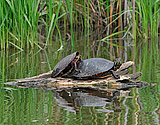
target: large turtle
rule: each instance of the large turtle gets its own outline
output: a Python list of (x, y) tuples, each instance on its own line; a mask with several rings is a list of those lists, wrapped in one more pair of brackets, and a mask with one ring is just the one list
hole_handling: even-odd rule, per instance
[(82, 61), (81, 62), (78, 66), (78, 68), (79, 72), (75, 72), (73, 76), (78, 79), (82, 79), (99, 78), (104, 78), (108, 76), (108, 75), (112, 75), (113, 77), (117, 79), (120, 78), (118, 75), (116, 75), (114, 71), (118, 69), (121, 65), (120, 59), (116, 59), (116, 61), (114, 62), (107, 60), (103, 58), (89, 58), (91, 59), (87, 59)]
[(77, 66), (77, 63), (81, 61), (81, 56), (79, 56), (79, 52), (75, 52), (71, 54), (62, 59), (61, 61), (57, 63), (53, 70), (52, 74), (51, 75), (52, 78), (62, 76), (68, 76), (66, 75), (70, 73), (71, 72), (73, 71), (71, 70), (76, 70)]

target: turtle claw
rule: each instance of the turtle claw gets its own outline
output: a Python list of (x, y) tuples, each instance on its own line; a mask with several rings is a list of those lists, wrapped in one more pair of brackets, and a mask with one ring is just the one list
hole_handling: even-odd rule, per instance
[(117, 79), (120, 79), (120, 76), (118, 75), (115, 76), (117, 77), (113, 76)]
[(112, 70), (111, 69), (111, 73), (115, 79), (120, 79), (120, 76), (115, 74), (116, 73)]

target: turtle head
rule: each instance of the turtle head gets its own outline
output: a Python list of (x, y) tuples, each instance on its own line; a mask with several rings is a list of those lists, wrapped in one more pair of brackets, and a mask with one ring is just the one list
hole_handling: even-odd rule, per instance
[(119, 69), (122, 64), (121, 59), (122, 58), (116, 58), (114, 61), (114, 70), (115, 70)]

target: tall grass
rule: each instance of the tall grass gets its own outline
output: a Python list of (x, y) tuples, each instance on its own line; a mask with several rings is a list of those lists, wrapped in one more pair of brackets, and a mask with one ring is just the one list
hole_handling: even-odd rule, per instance
[[(30, 1), (32, 0), (26, 1), (19, 1), (11, 0), (7, 0), (5, 1), (1, 1), (0, 4), (1, 8), (0, 6), (1, 15), (0, 18), (1, 30), (0, 32), (1, 48), (8, 48), (10, 43), (11, 42), (13, 46), (23, 48), (27, 45), (27, 47), (32, 46), (33, 48), (33, 43), (36, 41), (37, 31), (38, 20), (39, 16), (38, 11), (38, 6), (40, 2), (40, 0), (36, 0)], [(35, 41), (34, 42), (30, 42), (33, 41)]]
[[(27, 48), (37, 46), (42, 49), (40, 36), (42, 36), (46, 39), (42, 42), (44, 42), (45, 48), (52, 43), (55, 31), (58, 31), (59, 35), (59, 42), (63, 47), (63, 40), (61, 36), (61, 29), (65, 28), (69, 30), (65, 30), (71, 35), (71, 44), (74, 49), (74, 38), (73, 29), (83, 28), (89, 28), (88, 31), (96, 29), (103, 26), (104, 30), (102, 33), (106, 33), (106, 36), (122, 31), (125, 31), (129, 34), (134, 38), (139, 37), (150, 38), (152, 36), (158, 37), (158, 26), (160, 17), (159, 14), (159, 6), (160, 2), (156, 0), (134, 0), (130, 1), (124, 0), (115, 0), (107, 1), (103, 0), (91, 1), (87, 0), (83, 1), (77, 0), (76, 1), (72, 0), (71, 1), (67, 0), (64, 1), (60, 0), (26, 0), (22, 1), (18, 0), (1, 0), (0, 3), (0, 42), (1, 49), (5, 48), (14, 47), (22, 50), (27, 47)], [(132, 30), (128, 30), (129, 27), (132, 26)], [(124, 34), (120, 33), (118, 37), (120, 37)], [(121, 45), (121, 41), (119, 39), (119, 45)], [(110, 48), (112, 48), (112, 44), (111, 44)], [(110, 44), (112, 42), (110, 39)]]
[[(149, 47), (149, 44), (145, 44), (148, 43), (148, 41), (145, 41), (147, 43), (143, 43), (140, 47), (139, 45), (141, 44), (139, 44), (136, 50), (136, 58), (135, 60), (137, 65), (137, 69), (138, 71), (142, 71), (143, 73), (142, 78), (141, 76), (142, 80), (148, 81), (146, 82), (154, 83), (154, 82), (158, 83), (160, 79), (159, 72), (160, 69), (159, 66), (160, 55), (157, 43), (158, 43), (158, 39), (155, 39), (154, 42), (151, 43), (151, 47)], [(142, 49), (139, 49), (140, 48)]]
[[(4, 1), (0, 1), (0, 33), (1, 49), (6, 48), (10, 47), (8, 46), (13, 46), (19, 49), (27, 48), (36, 46), (39, 44), (38, 41), (38, 34), (42, 32), (41, 31), (44, 24), (46, 29), (46, 35), (45, 33), (46, 39), (46, 44), (48, 44), (49, 38), (53, 32), (53, 31), (57, 24), (56, 23), (58, 19), (59, 15), (59, 12), (61, 8), (61, 0), (60, 1), (56, 1), (48, 0), (50, 1), (30, 0), (19, 1), (13, 0), (8, 0)], [(39, 30), (40, 32), (37, 31)]]
[[(142, 32), (144, 38), (149, 38), (149, 40), (152, 35), (152, 38), (150, 39), (157, 37), (158, 39), (158, 29), (160, 17), (160, 11), (159, 7), (160, 1), (154, 0), (150, 1), (152, 0), (136, 0), (137, 10), (139, 12), (139, 16), (140, 20), (139, 20), (141, 25), (139, 25), (137, 23), (137, 27), (139, 26), (139, 31)], [(137, 21), (135, 22), (138, 22), (138, 18), (137, 16)]]
[[(0, 79), (1, 83), (5, 83), (5, 65), (7, 60), (5, 58), (6, 54), (3, 50), (1, 53), (0, 51), (0, 59), (1, 57), (0, 66), (0, 70), (1, 68), (0, 74), (1, 78)], [(4, 84), (0, 84), (0, 88), (2, 86), (4, 86)]]
[[(160, 11), (159, 7), (160, 1), (152, 0), (154, 1), (146, 0), (139, 0), (141, 1), (136, 0), (137, 10), (139, 12), (136, 20), (136, 24), (138, 22), (138, 18), (140, 18), (140, 20), (139, 24), (136, 25), (137, 29), (137, 33), (141, 39), (139, 40), (137, 40), (137, 50), (136, 48), (137, 53), (136, 53), (135, 57), (139, 57), (137, 61), (137, 65), (139, 62), (139, 65), (138, 70), (142, 71), (145, 75), (142, 76), (142, 79), (152, 83), (153, 82), (158, 82), (159, 80), (159, 61), (160, 57), (159, 50), (159, 44), (158, 39), (159, 35), (158, 32), (160, 16)], [(139, 46), (141, 42), (142, 46), (142, 50), (139, 50), (138, 46)]]

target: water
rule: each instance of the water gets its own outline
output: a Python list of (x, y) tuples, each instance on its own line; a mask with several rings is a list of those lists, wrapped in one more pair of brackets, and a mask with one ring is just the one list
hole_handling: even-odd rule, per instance
[[(30, 124), (34, 123), (43, 124), (51, 124), (55, 123), (60, 124), (103, 124), (107, 123), (116, 124), (148, 124), (146, 123), (153, 124), (159, 124), (159, 100), (157, 97), (158, 89), (158, 86), (152, 87), (153, 88), (148, 87), (140, 89), (133, 89), (130, 91), (121, 92), (121, 94), (117, 91), (113, 94), (117, 96), (109, 96), (107, 92), (103, 91), (104, 95), (100, 95), (97, 91), (92, 92), (92, 97), (90, 93), (79, 91), (71, 92), (72, 96), (69, 96), (69, 91), (64, 90), (57, 92), (53, 90), (38, 89), (28, 88), (22, 88), (12, 87), (1, 89), (1, 117), (0, 115), (1, 120), (1, 124)], [(146, 95), (144, 98), (144, 93)], [(3, 93), (3, 99), (2, 97)]]
[[(159, 60), (158, 56), (152, 55), (152, 58), (145, 53), (145, 49), (142, 44), (139, 50), (134, 52), (130, 40), (124, 40), (125, 46), (120, 48), (120, 52), (118, 47), (113, 47), (113, 51), (110, 51), (110, 45), (107, 43), (99, 42), (95, 41), (102, 36), (94, 35), (98, 33), (92, 33), (91, 37), (85, 36), (83, 33), (75, 32), (75, 46), (74, 50), (69, 43), (69, 41), (64, 40), (64, 47), (63, 51), (57, 51), (60, 45), (57, 37), (56, 39), (56, 44), (50, 46), (45, 50), (33, 49), (35, 50), (29, 49), (24, 52), (12, 49), (8, 51), (1, 51), (0, 54), (0, 74), (1, 82), (13, 81), (15, 79), (30, 77), (52, 70), (56, 63), (63, 57), (64, 57), (70, 53), (78, 50), (83, 55), (83, 59), (94, 57), (100, 57), (112, 60), (116, 57), (121, 57), (123, 61), (133, 60), (137, 63), (134, 68), (129, 71), (143, 71), (142, 80), (153, 84), (147, 87), (122, 90), (112, 86), (90, 88), (92, 87), (80, 87), (68, 88), (66, 87), (56, 88), (52, 86), (33, 86), (30, 88), (27, 86), (9, 86), (1, 84), (0, 93), (0, 124), (70, 124), (120, 124), (159, 124), (160, 111), (159, 107), (160, 103), (160, 85), (159, 87), (160, 79)], [(135, 61), (133, 55), (136, 55)], [(155, 55), (155, 52), (151, 52)], [(159, 51), (157, 52), (159, 56)]]

